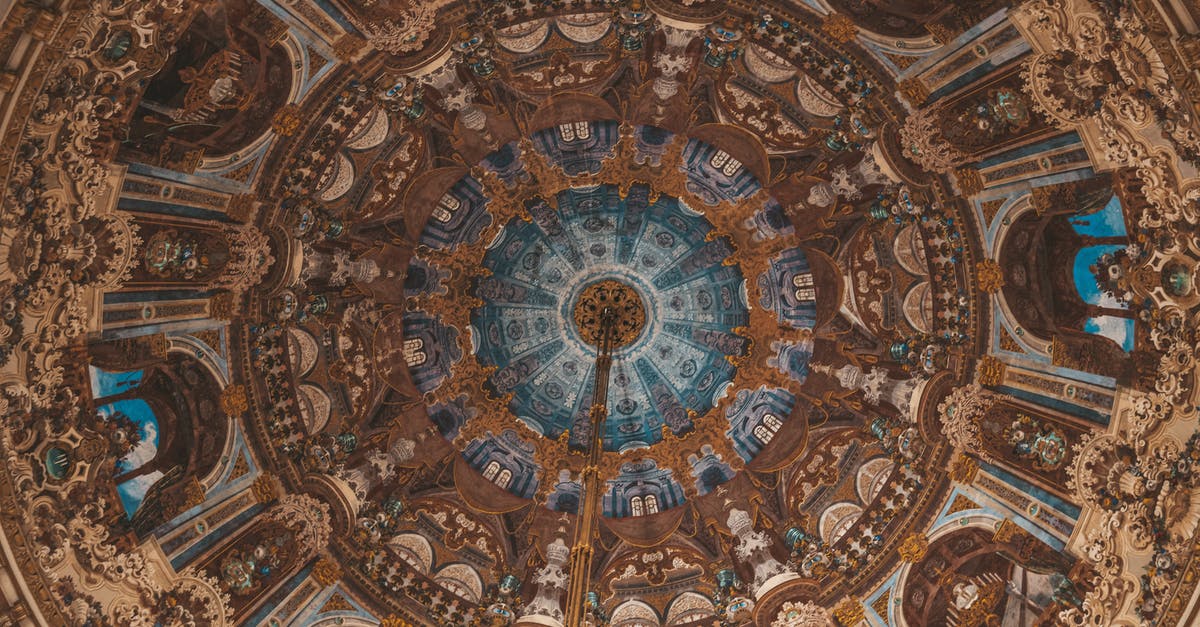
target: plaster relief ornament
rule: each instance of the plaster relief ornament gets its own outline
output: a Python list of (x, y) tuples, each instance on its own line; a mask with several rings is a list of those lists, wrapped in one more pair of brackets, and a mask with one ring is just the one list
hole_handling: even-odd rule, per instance
[(379, 3), (371, 2), (372, 8), (361, 10), (351, 10), (346, 15), (357, 30), (365, 35), (370, 45), (389, 54), (402, 55), (418, 51), (423, 48), (436, 26), (436, 19), (439, 9), (449, 4), (450, 0), (383, 0)]
[(764, 532), (755, 530), (749, 514), (743, 510), (733, 509), (728, 516), (727, 525), (734, 536), (736, 544), (734, 554), (743, 562), (750, 566), (754, 573), (753, 587), (757, 598), (765, 592), (762, 588), (771, 579), (790, 572), (785, 565), (777, 560), (771, 555), (770, 548), (773, 543)]
[(956, 389), (938, 405), (938, 413), (941, 419), (943, 434), (955, 448), (970, 452), (979, 452), (982, 446), (980, 435), (980, 421), (996, 401), (996, 396), (977, 384), (971, 384)]
[(836, 370), (825, 364), (813, 364), (812, 371), (821, 372), (837, 379), (844, 389), (861, 391), (866, 402), (875, 406), (885, 401), (900, 411), (899, 415), (908, 421), (915, 422), (912, 404), (923, 381), (919, 376), (902, 379), (892, 378), (887, 371), (879, 368), (872, 368), (868, 372), (853, 364), (847, 364)]
[(534, 581), (537, 585), (537, 591), (535, 596), (524, 609), (522, 615), (539, 615), (549, 617), (557, 621), (561, 621), (563, 617), (560, 601), (560, 595), (567, 587), (568, 575), (563, 569), (570, 555), (570, 550), (566, 545), (562, 538), (557, 538), (546, 547), (546, 565), (537, 571), (534, 577)]
[(783, 606), (769, 627), (833, 627), (835, 624), (831, 615), (826, 608), (811, 602), (798, 603), (794, 602), (787, 602)]

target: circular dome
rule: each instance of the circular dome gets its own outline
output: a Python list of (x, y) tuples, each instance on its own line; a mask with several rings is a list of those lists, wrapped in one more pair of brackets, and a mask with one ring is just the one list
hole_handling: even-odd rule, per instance
[(471, 314), (475, 358), (486, 368), (495, 368), (485, 384), (497, 396), (511, 395), (508, 410), (535, 431), (553, 439), (573, 428), (585, 429), (592, 400), (597, 338), (595, 316), (595, 299), (619, 286), (636, 307), (617, 343), (607, 403), (610, 409), (603, 439), (605, 449), (617, 451), (659, 442), (664, 426), (678, 435), (692, 428), (691, 416), (707, 413), (736, 370), (725, 357), (744, 355), (749, 343), (734, 330), (748, 322), (742, 273), (736, 265), (726, 265), (733, 250), (727, 239), (707, 239), (714, 229), (710, 222), (672, 196), (659, 195), (652, 205), (622, 197), (614, 186), (561, 191), (556, 198), (557, 211), (538, 198), (530, 209), (531, 220), (513, 219), (488, 249), (481, 264), (491, 275), (478, 281), (474, 295), (484, 303)]
[[(756, 230), (756, 239), (779, 238), (779, 205), (771, 200), (748, 224), (714, 224), (718, 206), (762, 191), (758, 181), (735, 158), (704, 142), (682, 138), (655, 127), (619, 128), (615, 121), (566, 123), (497, 149), (441, 196), (420, 234), (420, 245), (405, 281), (410, 304), (403, 316), (403, 354), (410, 377), (429, 402), (433, 421), (479, 473), (508, 492), (531, 499), (544, 480), (570, 491), (572, 481), (555, 481), (561, 469), (578, 470), (590, 436), (602, 311), (607, 307), (617, 313), (602, 440), (612, 494), (631, 488), (629, 499), (640, 499), (648, 482), (675, 496), (651, 495), (656, 511), (678, 505), (695, 477), (698, 494), (727, 479), (765, 447), (763, 420), (774, 433), (790, 414), (797, 398), (791, 392), (739, 376), (739, 364), (753, 356), (752, 311), (757, 306), (782, 326), (811, 327), (816, 303), (806, 256), (800, 249), (783, 247), (773, 258), (752, 255), (757, 272), (748, 275), (730, 228)], [(652, 183), (622, 181), (624, 164), (613, 154), (623, 131), (642, 153), (663, 160), (669, 146), (676, 146), (680, 174)], [(804, 373), (811, 351), (801, 345), (774, 346), (786, 373)], [(690, 455), (658, 456), (656, 447), (666, 439), (686, 441)], [(386, 360), (395, 350), (378, 351), (376, 360)], [(751, 304), (750, 285), (759, 296)], [(701, 447), (716, 440), (725, 445)]]

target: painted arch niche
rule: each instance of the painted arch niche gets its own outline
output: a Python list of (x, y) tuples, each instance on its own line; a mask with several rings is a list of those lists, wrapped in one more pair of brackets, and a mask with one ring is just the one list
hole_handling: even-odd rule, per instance
[(173, 53), (166, 65), (149, 83), (130, 121), (127, 135), (121, 139), (121, 158), (170, 168), (197, 162), (200, 154), (211, 157), (235, 153), (250, 145), (268, 130), (273, 116), (286, 102), (292, 90), (293, 72), (288, 54), (278, 42), (283, 25), (254, 0), (223, 0), (205, 4), (175, 45)]
[(1055, 361), (1077, 369), (1120, 379), (1129, 376), (1132, 362), (1128, 357), (1135, 347), (1135, 308), (1113, 294), (1110, 273), (1119, 268), (1121, 259), (1130, 242), (1120, 198), (1106, 180), (1094, 180), (1082, 185), (1064, 202), (1047, 211), (1027, 211), (1016, 218), (1003, 237), (998, 256), (1004, 275), (1003, 300), (1020, 331), (1053, 346)]
[(1083, 597), (1083, 591), (1071, 582), (1072, 561), (1009, 521), (1002, 521), (995, 530), (973, 527), (954, 531), (933, 541), (922, 560), (912, 565), (902, 582), (903, 601), (898, 608), (908, 625), (1001, 625), (1016, 627), (1033, 627), (1052, 605), (1069, 603)]
[(952, 3), (917, 0), (883, 1), (879, 0), (829, 0), (828, 4), (837, 12), (848, 16), (857, 26), (880, 35), (903, 38), (922, 37), (934, 33), (938, 34), (953, 33), (975, 25), (978, 21), (1006, 4), (997, 0), (969, 0)]
[(131, 370), (90, 368), (98, 431), (106, 435), (113, 464), (116, 496), (135, 530), (142, 536), (203, 500), (205, 489), (202, 480), (220, 464), (228, 435), (227, 418), (219, 406), (220, 384), (203, 364), (187, 355), (170, 354), (160, 362)]

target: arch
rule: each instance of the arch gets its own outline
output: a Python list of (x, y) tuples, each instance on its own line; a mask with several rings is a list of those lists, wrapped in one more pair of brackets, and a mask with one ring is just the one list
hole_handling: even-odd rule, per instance
[(317, 364), (320, 354), (320, 348), (316, 338), (302, 328), (295, 326), (288, 328), (288, 339), (287, 344), (289, 361), (294, 373), (299, 377), (304, 377), (310, 374)]
[(96, 400), (98, 426), (112, 433), (109, 438), (123, 438), (129, 443), (115, 469), (118, 493), (135, 530), (144, 535), (183, 512), (181, 504), (191, 501), (182, 495), (206, 491), (206, 484), (199, 482), (219, 474), (224, 463), (229, 462), (235, 426), (219, 405), (223, 381), (191, 350), (176, 349), (168, 352), (166, 360), (144, 369), (140, 385)]
[(354, 130), (348, 135), (345, 145), (347, 149), (358, 151), (369, 150), (378, 146), (385, 140), (390, 128), (389, 117), (384, 109), (380, 107), (376, 107), (359, 121)]
[(924, 281), (913, 286), (904, 297), (902, 308), (906, 321), (915, 329), (922, 333), (929, 333), (934, 329), (933, 308), (933, 291), (930, 281)]
[(131, 116), (129, 139), (121, 144), (121, 155), (129, 161), (165, 166), (171, 157), (200, 149), (210, 156), (201, 163), (204, 170), (216, 170), (234, 161), (246, 163), (275, 136), (270, 124), (277, 111), (300, 96), (306, 65), (302, 59), (302, 49), (294, 37), (273, 41), (248, 18), (254, 3), (242, 1), (221, 3), (214, 10), (200, 13), (175, 40), (174, 49), (161, 71), (149, 80), (135, 115)]
[(642, 601), (632, 600), (623, 603), (614, 610), (610, 619), (610, 624), (614, 627), (657, 627), (660, 623), (657, 612), (650, 606)]
[(431, 572), (434, 561), (434, 551), (429, 541), (424, 537), (415, 533), (404, 533), (394, 537), (388, 542), (388, 546), (417, 571), (423, 574), (427, 574)]
[(1094, 275), (1117, 261), (1116, 257), (1097, 262), (1102, 253), (1123, 250), (1129, 239), (1122, 224), (1112, 215), (1119, 212), (1109, 179), (1095, 178), (1049, 194), (1061, 198), (1053, 208), (1034, 212), (1028, 196), (1015, 203), (993, 243), (994, 257), (1003, 272), (1003, 282), (994, 300), (1002, 322), (1016, 330), (1013, 334), (1037, 349), (1043, 355), (1052, 356), (1055, 364), (1118, 379), (1130, 374), (1132, 366), (1126, 349), (1130, 347), (1132, 314), (1122, 301), (1104, 291), (1114, 288)]
[(512, 482), (513, 474), (511, 470), (504, 468), (497, 475), (494, 482), (497, 486), (503, 489), (508, 489)]
[(893, 249), (896, 260), (905, 271), (915, 276), (927, 276), (929, 272), (927, 253), (922, 235), (916, 224), (901, 228), (893, 242)]
[(596, 96), (580, 92), (563, 92), (551, 95), (535, 112), (529, 121), (529, 128), (536, 130), (545, 129), (565, 124), (574, 124), (582, 121), (601, 120), (616, 120), (621, 118), (617, 111), (606, 101)]
[(319, 180), (318, 186), (318, 196), (322, 201), (329, 202), (335, 201), (345, 195), (353, 185), (356, 177), (354, 164), (349, 157), (339, 152), (335, 154)]
[(774, 437), (782, 427), (782, 422), (777, 414), (766, 412), (760, 418), (758, 423), (753, 427), (752, 434), (758, 441), (764, 445), (769, 444)]
[(209, 346), (206, 342), (192, 335), (170, 335), (168, 339), (168, 353), (176, 353), (189, 356), (200, 362), (210, 373), (222, 389), (230, 384), (230, 379), (227, 360), (221, 357), (216, 347)]
[(667, 611), (665, 624), (669, 627), (673, 627), (690, 623), (705, 618), (713, 617), (715, 613), (715, 607), (710, 599), (698, 593), (689, 591), (679, 595), (672, 600)]
[(467, 564), (459, 563), (452, 563), (442, 567), (434, 577), (434, 581), (451, 592), (472, 603), (476, 603), (483, 597), (483, 585), (480, 576), (476, 570)]
[(855, 503), (847, 502), (840, 502), (829, 506), (822, 512), (819, 523), (819, 532), (822, 538), (826, 543), (831, 545), (837, 542), (862, 515), (863, 510), (861, 506)]
[(890, 477), (895, 466), (893, 460), (887, 457), (877, 457), (867, 461), (860, 466), (856, 478), (856, 491), (862, 503), (867, 504), (872, 503)]
[(300, 414), (308, 434), (318, 434), (326, 425), (331, 415), (332, 407), (332, 402), (329, 396), (323, 389), (316, 385), (308, 383), (298, 385), (297, 391), (297, 400)]

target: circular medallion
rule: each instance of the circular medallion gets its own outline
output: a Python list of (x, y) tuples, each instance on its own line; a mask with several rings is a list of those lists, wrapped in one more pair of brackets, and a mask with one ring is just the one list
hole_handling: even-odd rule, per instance
[(611, 348), (615, 349), (626, 345), (635, 340), (645, 327), (646, 318), (645, 309), (640, 297), (634, 289), (618, 280), (601, 280), (585, 288), (575, 304), (574, 321), (581, 338), (594, 345), (599, 346), (604, 338), (606, 331), (606, 318), (611, 318), (612, 336)]

